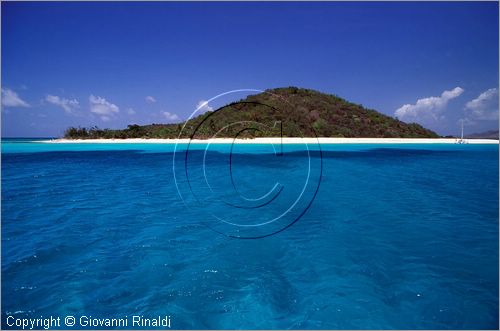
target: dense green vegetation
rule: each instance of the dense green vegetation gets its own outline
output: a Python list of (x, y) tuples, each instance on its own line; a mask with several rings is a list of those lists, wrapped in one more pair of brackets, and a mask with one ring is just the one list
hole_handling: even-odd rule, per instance
[[(283, 136), (294, 137), (368, 137), (434, 138), (439, 135), (415, 123), (407, 124), (378, 112), (350, 102), (336, 96), (325, 94), (312, 90), (293, 87), (268, 90), (264, 93), (249, 96), (243, 100), (225, 106), (217, 111), (204, 113), (186, 123), (186, 127), (182, 132), (181, 138), (187, 138), (194, 134), (194, 138), (202, 139), (211, 137), (218, 132), (217, 137), (231, 137), (281, 136), (281, 126), (274, 124), (281, 120)], [(178, 138), (184, 123), (173, 124), (129, 125), (127, 129), (120, 130), (100, 129), (96, 127), (88, 128), (76, 128), (72, 127), (66, 130), (64, 137), (74, 139), (110, 138)], [(240, 121), (249, 121), (244, 125), (230, 125)], [(256, 130), (247, 130), (240, 132), (243, 127), (251, 127)]]

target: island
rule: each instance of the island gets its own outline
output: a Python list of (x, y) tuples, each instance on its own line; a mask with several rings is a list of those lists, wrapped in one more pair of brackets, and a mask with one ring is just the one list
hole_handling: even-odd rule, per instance
[[(66, 130), (64, 136), (65, 140), (114, 139), (185, 139), (194, 138), (198, 139), (221, 138), (249, 138), (282, 137), (309, 138), (319, 137), (330, 138), (440, 138), (438, 134), (415, 123), (406, 123), (372, 109), (348, 101), (335, 95), (327, 94), (310, 89), (294, 87), (268, 89), (265, 92), (249, 96), (239, 101), (231, 103), (213, 111), (208, 111), (184, 122), (170, 124), (130, 125), (122, 130), (103, 129), (96, 127), (71, 127)], [(245, 122), (256, 129), (240, 132), (241, 128), (230, 125), (236, 122)], [(251, 123), (265, 124), (258, 126)]]

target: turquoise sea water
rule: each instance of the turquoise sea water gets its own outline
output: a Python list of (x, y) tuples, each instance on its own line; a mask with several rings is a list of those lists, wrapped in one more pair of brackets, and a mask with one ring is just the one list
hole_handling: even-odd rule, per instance
[[(281, 157), (268, 145), (238, 145), (231, 153), (228, 145), (211, 146), (206, 154), (204, 146), (197, 145), (185, 156), (186, 145), (179, 146), (173, 163), (174, 145), (138, 144), (47, 144), (5, 139), (2, 144), (2, 327), (7, 328), (6, 317), (89, 316), (96, 318), (118, 318), (134, 315), (149, 317), (170, 315), (173, 328), (205, 329), (209, 328), (392, 329), (498, 329), (498, 170), (498, 145), (321, 145), (321, 152), (315, 146), (309, 153), (300, 145), (284, 145)], [(257, 237), (283, 230), (279, 233), (259, 239), (236, 239), (228, 236)]]

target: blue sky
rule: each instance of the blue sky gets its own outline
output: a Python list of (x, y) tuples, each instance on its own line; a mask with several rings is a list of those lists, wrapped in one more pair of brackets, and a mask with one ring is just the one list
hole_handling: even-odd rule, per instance
[[(200, 102), (226, 91), (245, 88), (260, 89), (288, 86), (300, 86), (334, 94), (409, 122), (418, 122), (444, 135), (459, 133), (459, 119), (465, 119), (467, 133), (498, 128), (498, 2), (358, 3), (354, 2), (284, 3), (243, 2), (237, 3), (176, 3), (162, 2), (134, 3), (130, 2), (40, 3), (2, 2), (2, 136), (60, 136), (69, 125), (120, 128), (132, 123), (168, 123), (187, 118)], [(208, 103), (212, 107), (243, 97), (244, 92)]]

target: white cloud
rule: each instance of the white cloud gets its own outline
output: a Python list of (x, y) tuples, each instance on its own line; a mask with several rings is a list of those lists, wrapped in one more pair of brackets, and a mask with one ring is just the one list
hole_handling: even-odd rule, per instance
[(90, 110), (91, 112), (100, 116), (101, 120), (105, 121), (109, 121), (111, 116), (119, 112), (119, 107), (109, 102), (104, 98), (97, 96), (91, 95), (89, 96)]
[(130, 108), (129, 109), (128, 107), (127, 112), (129, 115), (133, 115), (137, 113), (136, 112), (134, 109)]
[(457, 87), (451, 90), (445, 91), (438, 97), (434, 96), (420, 99), (414, 104), (406, 104), (395, 111), (395, 116), (401, 120), (407, 122), (418, 122), (435, 121), (443, 119), (442, 113), (446, 108), (449, 101), (461, 95), (465, 91), (461, 87)]
[(2, 106), (7, 107), (30, 107), (30, 105), (19, 97), (17, 93), (10, 89), (6, 88), (7, 89), (1, 89), (1, 102)]
[(169, 121), (176, 121), (180, 119), (178, 115), (173, 113), (167, 112), (169, 111), (166, 111), (162, 112), (162, 115)]
[(208, 111), (213, 111), (213, 109), (212, 107), (208, 105), (208, 101), (202, 100), (200, 100), (197, 105), (196, 108), (200, 113)]
[(70, 114), (74, 112), (78, 107), (79, 109), (79, 102), (75, 99), (71, 100), (63, 98), (58, 97), (60, 96), (47, 95), (45, 99), (47, 102), (60, 107), (67, 113)]
[(146, 102), (149, 103), (156, 103), (156, 99), (152, 96), (146, 96), (145, 99)]
[(491, 88), (480, 94), (477, 98), (476, 98), (468, 102), (465, 106), (466, 113), (467, 117), (470, 117), (469, 120), (497, 120), (499, 113), (498, 90), (497, 88)]

